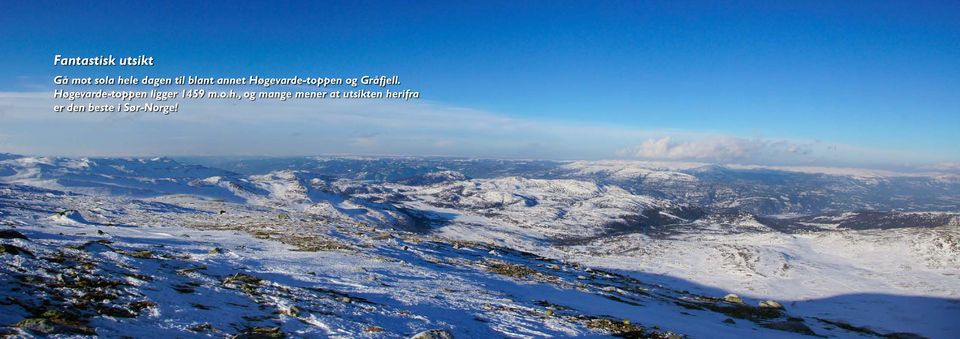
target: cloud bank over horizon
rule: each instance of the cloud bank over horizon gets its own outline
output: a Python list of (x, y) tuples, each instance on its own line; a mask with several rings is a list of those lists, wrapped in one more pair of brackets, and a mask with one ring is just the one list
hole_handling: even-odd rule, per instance
[(772, 140), (757, 138), (752, 139), (728, 136), (715, 136), (683, 141), (668, 136), (647, 139), (637, 146), (619, 150), (619, 155), (644, 159), (671, 160), (688, 160), (720, 163), (741, 162), (758, 162), (762, 163), (764, 159), (774, 159), (779, 157), (800, 159), (813, 153), (813, 143), (802, 144), (781, 140)]
[(439, 156), (578, 160), (621, 159), (682, 161), (728, 164), (834, 166), (956, 171), (955, 161), (912, 155), (815, 140), (791, 140), (755, 136), (747, 137), (692, 130), (660, 130), (592, 122), (507, 117), (503, 115), (433, 102), (349, 101), (226, 102), (202, 100), (184, 103), (182, 112), (170, 115), (117, 113), (52, 113), (49, 108), (56, 102), (47, 92), (1, 92), (0, 97), (0, 116), (5, 123), (0, 129), (0, 152), (39, 155), (88, 156), (293, 156), (325, 154)]

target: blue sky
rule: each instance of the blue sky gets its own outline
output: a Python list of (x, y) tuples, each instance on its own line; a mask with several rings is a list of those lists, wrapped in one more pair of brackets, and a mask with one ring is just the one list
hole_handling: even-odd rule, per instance
[[(960, 2), (901, 1), (785, 2), (769, 1), (725, 3), (671, 1), (657, 2), (444, 2), (409, 3), (359, 2), (341, 3), (257, 2), (231, 4), (182, 2), (148, 4), (60, 2), (3, 3), (0, 7), (0, 90), (6, 97), (0, 99), (0, 151), (71, 155), (150, 155), (176, 153), (239, 155), (257, 153), (280, 155), (331, 153), (400, 154), (570, 158), (653, 158), (725, 162), (888, 167), (920, 167), (960, 161)], [(171, 118), (115, 116), (79, 117), (49, 114), (28, 92), (50, 93), (54, 74), (82, 74), (50, 66), (53, 55), (153, 55), (158, 66), (122, 74), (248, 76), (395, 74), (423, 95), (421, 102), (384, 107), (380, 104), (254, 107), (291, 116), (284, 120), (263, 114), (250, 124), (215, 115), (232, 108), (199, 106)], [(423, 119), (426, 110), (430, 119), (449, 120), (449, 125), (390, 127), (399, 120)], [(379, 112), (375, 120), (349, 121), (352, 111)], [(483, 125), (466, 128), (456, 121), (480, 119)], [(213, 123), (222, 125), (215, 138), (208, 127)], [(108, 68), (98, 72), (114, 75), (119, 70)], [(314, 118), (326, 122), (306, 128)]]

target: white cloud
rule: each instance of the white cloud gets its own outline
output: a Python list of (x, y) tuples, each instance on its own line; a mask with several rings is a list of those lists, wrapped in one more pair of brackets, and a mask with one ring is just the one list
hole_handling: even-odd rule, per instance
[(936, 171), (952, 173), (956, 173), (960, 174), (960, 162), (942, 162), (926, 167), (925, 169)]
[(677, 140), (670, 136), (655, 138), (650, 138), (638, 145), (619, 151), (622, 156), (646, 159), (671, 160), (688, 160), (725, 163), (730, 162), (758, 161), (763, 162), (790, 157), (800, 157), (811, 153), (811, 145), (804, 145), (781, 140), (749, 139), (725, 136), (707, 137), (690, 140)]
[(377, 135), (367, 135), (363, 136), (353, 137), (350, 145), (363, 148), (368, 148), (377, 146), (378, 142)]

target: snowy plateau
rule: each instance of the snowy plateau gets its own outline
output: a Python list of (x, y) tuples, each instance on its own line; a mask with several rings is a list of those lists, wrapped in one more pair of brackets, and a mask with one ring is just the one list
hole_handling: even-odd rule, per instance
[(774, 338), (817, 337), (960, 338), (960, 176), (947, 173), (905, 174), (844, 169), (790, 168), (626, 161), (544, 161), (395, 157), (201, 158), (58, 158), (0, 154), (0, 336), (41, 337), (432, 338), (498, 338), (507, 337)]

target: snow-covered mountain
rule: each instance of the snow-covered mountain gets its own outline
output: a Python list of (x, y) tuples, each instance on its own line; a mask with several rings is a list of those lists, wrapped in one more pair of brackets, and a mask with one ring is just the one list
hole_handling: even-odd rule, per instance
[(408, 337), (421, 332), (460, 337), (624, 336), (629, 337), (689, 337), (900, 336), (951, 337), (959, 330), (954, 320), (960, 315), (960, 180), (945, 174), (915, 174), (619, 161), (569, 162), (421, 158), (153, 159), (80, 159), (18, 156), (0, 155), (0, 216), (4, 263), (0, 270), (5, 292), (0, 321), (6, 334), (132, 336), (147, 331), (172, 336)]
[(565, 162), (522, 160), (421, 158), (342, 158), (318, 157), (310, 158), (222, 159), (216, 158), (189, 159), (194, 162), (245, 174), (261, 174), (276, 170), (291, 169), (354, 180), (411, 184), (410, 179), (433, 173), (459, 173), (466, 178), (491, 179), (514, 176), (532, 179), (572, 179), (615, 185), (633, 193), (695, 204), (708, 209), (744, 210), (763, 215), (810, 214), (864, 210), (897, 211), (960, 211), (960, 176), (948, 173), (899, 173), (871, 170), (795, 167), (726, 166), (697, 163), (626, 161), (581, 161)]
[(0, 159), (0, 177), (6, 182), (58, 189), (96, 191), (113, 195), (124, 195), (142, 197), (179, 194), (193, 194), (222, 199), (237, 199), (241, 194), (233, 192), (246, 190), (248, 185), (234, 173), (204, 166), (183, 164), (168, 158), (138, 159), (101, 159), (81, 158), (23, 157), (8, 154)]

